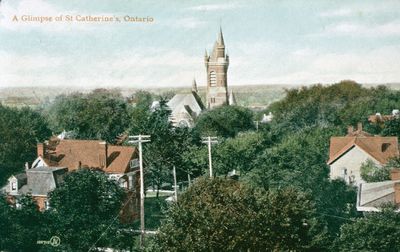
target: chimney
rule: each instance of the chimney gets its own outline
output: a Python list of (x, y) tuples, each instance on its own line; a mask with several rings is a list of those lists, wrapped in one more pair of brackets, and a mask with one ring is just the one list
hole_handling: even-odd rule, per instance
[(400, 180), (400, 169), (393, 168), (392, 170), (391, 168), (391, 172), (390, 177), (392, 181), (399, 180)]
[(43, 143), (38, 143), (37, 146), (37, 156), (44, 157), (45, 153), (45, 144)]
[(99, 142), (98, 152), (99, 158), (99, 167), (102, 168), (106, 168), (107, 166), (107, 165), (108, 147), (106, 142)]
[(352, 134), (354, 131), (354, 130), (353, 126), (348, 126), (348, 134)]
[(360, 121), (357, 125), (357, 131), (361, 132), (362, 130), (362, 124)]
[(29, 166), (28, 162), (25, 162), (25, 170), (29, 170)]
[(395, 183), (394, 186), (394, 202), (396, 205), (400, 204), (400, 183)]

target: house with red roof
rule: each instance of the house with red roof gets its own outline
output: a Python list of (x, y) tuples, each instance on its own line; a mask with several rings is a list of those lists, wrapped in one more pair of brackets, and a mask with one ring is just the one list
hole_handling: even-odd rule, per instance
[(387, 163), (390, 158), (399, 156), (398, 141), (397, 137), (388, 137), (374, 136), (362, 130), (362, 126), (360, 123), (355, 131), (353, 127), (349, 127), (347, 136), (341, 137), (331, 137), (330, 146), (329, 159), (327, 163), (330, 167), (330, 179), (343, 178), (348, 183), (357, 185), (364, 182), (361, 177), (360, 172), (361, 165), (367, 161), (368, 159), (373, 161), (376, 165), (381, 166)]
[(60, 139), (55, 137), (46, 142), (37, 144), (37, 157), (28, 170), (36, 170), (40, 167), (51, 168), (64, 167), (70, 172), (83, 168), (99, 170), (103, 171), (111, 180), (115, 180), (118, 184), (126, 190), (129, 198), (133, 198), (128, 205), (126, 203), (121, 211), (121, 219), (125, 222), (131, 222), (137, 217), (139, 202), (139, 169), (138, 152), (137, 148), (132, 146), (110, 145), (103, 141), (95, 140), (82, 140)]
[(135, 189), (135, 183), (139, 167), (137, 147), (114, 145), (110, 145), (103, 141), (95, 140), (74, 140), (54, 138), (44, 143), (37, 144), (37, 158), (32, 164), (31, 168), (40, 167), (67, 167), (69, 172), (82, 168), (98, 169), (106, 173), (110, 179), (116, 180), (120, 186), (126, 189)]

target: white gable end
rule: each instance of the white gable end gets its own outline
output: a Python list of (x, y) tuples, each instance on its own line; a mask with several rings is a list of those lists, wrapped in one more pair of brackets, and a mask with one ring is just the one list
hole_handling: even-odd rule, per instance
[(370, 155), (359, 147), (355, 146), (343, 155), (330, 165), (330, 179), (342, 178), (348, 183), (353, 183), (357, 185), (365, 182), (361, 178), (360, 171), (361, 165), (369, 159), (370, 159), (378, 165), (380, 165), (380, 163)]

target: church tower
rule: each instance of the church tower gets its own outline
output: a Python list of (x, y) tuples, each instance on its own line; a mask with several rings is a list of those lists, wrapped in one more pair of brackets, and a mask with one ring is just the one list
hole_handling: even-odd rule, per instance
[(215, 42), (213, 50), (210, 56), (208, 54), (206, 50), (205, 59), (204, 58), (207, 74), (207, 83), (206, 98), (207, 108), (209, 109), (226, 104), (228, 104), (228, 97), (227, 76), (227, 72), (229, 64), (229, 56), (225, 52), (225, 46), (221, 27), (220, 30), (217, 41)]

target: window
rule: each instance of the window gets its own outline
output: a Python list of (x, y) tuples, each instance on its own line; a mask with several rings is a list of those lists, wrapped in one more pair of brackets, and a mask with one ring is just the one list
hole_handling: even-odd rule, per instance
[(48, 200), (46, 199), (44, 202), (45, 210), (49, 210), (50, 209), (50, 205)]
[(341, 174), (344, 180), (345, 178), (346, 180), (347, 170), (346, 168), (342, 168), (341, 170)]
[(139, 160), (138, 159), (134, 159), (130, 161), (130, 168), (133, 169), (139, 167)]
[(211, 103), (215, 103), (215, 98), (211, 98)]
[(216, 76), (216, 72), (215, 71), (211, 71), (210, 74), (210, 86), (216, 86), (216, 80), (217, 82), (216, 78), (217, 80)]
[(11, 181), (11, 189), (12, 191), (16, 191), (17, 189), (17, 182), (13, 181), (12, 183)]

